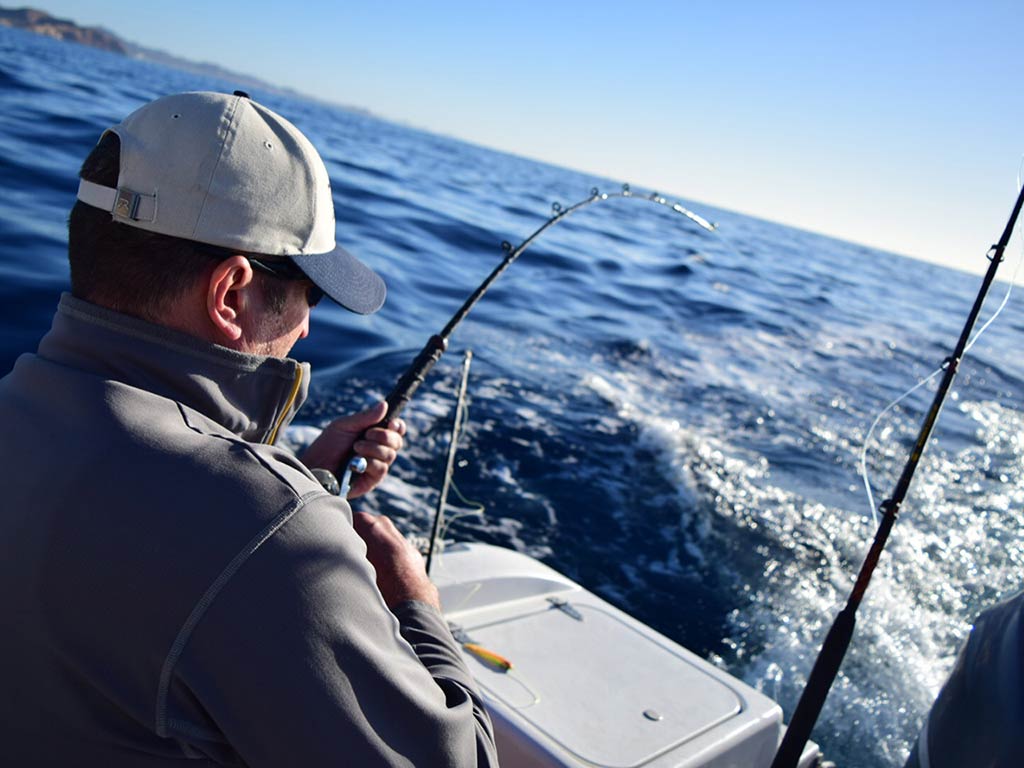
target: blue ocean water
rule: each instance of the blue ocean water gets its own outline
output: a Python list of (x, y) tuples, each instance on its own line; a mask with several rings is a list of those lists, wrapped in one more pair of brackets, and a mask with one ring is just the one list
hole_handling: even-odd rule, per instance
[[(888, 402), (937, 367), (953, 346), (980, 278), (681, 199), (680, 203), (721, 226), (715, 235), (645, 200), (613, 199), (590, 206), (551, 230), (504, 275), (453, 337), (451, 349), (407, 411), (410, 446), (368, 506), (393, 516), (407, 531), (427, 532), (440, 485), (462, 350), (473, 348), (469, 419), (454, 480), (464, 497), (484, 503), (485, 513), (456, 519), (448, 536), (501, 544), (533, 554), (779, 701), (790, 715), (828, 625), (844, 601), (874, 530), (858, 472), (860, 450), (872, 419)], [(1024, 364), (1018, 352), (1024, 314), (1014, 298), (968, 357), (864, 604), (852, 648), (813, 737), (838, 764), (855, 768), (900, 764), (975, 615), (1021, 587), (1024, 483)], [(500, 241), (518, 242), (550, 216), (552, 201), (567, 205), (598, 189), (615, 193), (620, 183), (488, 150), (332, 106), (271, 93), (252, 95), (298, 124), (324, 155), (336, 199), (339, 239), (378, 270), (389, 283), (389, 302), (378, 315), (364, 319), (324, 305), (315, 311), (311, 336), (294, 353), (314, 364), (313, 394), (299, 421), (311, 427), (382, 398), (430, 334), (436, 332), (502, 256)], [(153, 96), (187, 89), (234, 90), (234, 85), (0, 27), (0, 376), (44, 334), (67, 278), (65, 219), (74, 199), (77, 167), (104, 129)], [(926, 386), (883, 420), (866, 458), (879, 500), (891, 490), (934, 391)], [(289, 436), (298, 442), (309, 430), (299, 425)]]

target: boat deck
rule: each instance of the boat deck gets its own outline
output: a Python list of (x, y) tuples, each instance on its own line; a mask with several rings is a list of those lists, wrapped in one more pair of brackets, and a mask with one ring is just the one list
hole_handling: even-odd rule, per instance
[[(483, 544), (449, 545), (436, 561), (431, 574), (440, 591), (443, 608), (460, 641), (473, 643), (487, 652), (463, 650), (489, 704), (503, 766), (583, 766), (669, 768), (768, 768), (783, 732), (782, 711), (777, 703), (618, 609), (537, 560), (511, 550)], [(810, 768), (820, 760), (817, 746), (809, 744), (799, 768)]]

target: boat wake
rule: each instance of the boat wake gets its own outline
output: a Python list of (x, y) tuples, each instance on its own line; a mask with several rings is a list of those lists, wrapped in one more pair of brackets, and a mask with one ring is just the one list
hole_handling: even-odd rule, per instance
[[(846, 754), (873, 743), (880, 764), (903, 764), (923, 718), (955, 660), (955, 652), (979, 610), (1017, 590), (1024, 551), (1013, 532), (1022, 524), (1024, 451), (1022, 415), (992, 402), (962, 403), (956, 409), (976, 427), (976, 444), (952, 455), (933, 444), (880, 571), (863, 603), (850, 651), (815, 731), (826, 750)], [(831, 621), (843, 606), (874, 531), (865, 512), (824, 504), (776, 482), (771, 461), (746, 447), (730, 444), (713, 422), (694, 427), (650, 410), (651, 399), (629, 376), (605, 377), (590, 375), (583, 382), (606, 401), (615, 414), (638, 429), (638, 443), (649, 449), (665, 479), (675, 488), (680, 512), (678, 547), (690, 554), (688, 568), (714, 572), (716, 582), (729, 588), (734, 606), (720, 648), (708, 654), (716, 664), (781, 702), (788, 716), (792, 713)], [(859, 448), (856, 441), (828, 434), (836, 451), (851, 457)], [(895, 449), (883, 457), (880, 476), (891, 476), (903, 459)], [(887, 427), (910, 440), (914, 425)], [(851, 507), (861, 502), (851, 475)]]

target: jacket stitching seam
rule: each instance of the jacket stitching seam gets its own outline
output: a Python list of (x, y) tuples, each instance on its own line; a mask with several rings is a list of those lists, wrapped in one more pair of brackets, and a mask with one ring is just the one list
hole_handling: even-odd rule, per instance
[[(169, 691), (172, 674), (190, 639), (193, 631), (221, 591), (234, 576), (244, 563), (312, 498), (322, 495), (322, 491), (311, 491), (296, 498), (242, 548), (206, 590), (180, 629), (162, 667), (156, 702), (155, 729), (159, 736), (166, 738), (169, 734), (167, 711)], [(251, 452), (262, 464), (267, 465), (255, 452)], [(278, 478), (283, 479), (278, 473), (273, 472)]]
[[(205, 430), (195, 424), (188, 411), (193, 411), (203, 418), (209, 419), (201, 413), (178, 401), (174, 401), (178, 408), (184, 426), (197, 434), (214, 439), (224, 440), (234, 446), (241, 446), (261, 465), (270, 472), (294, 494), (298, 496), (291, 482), (253, 448), (253, 444), (248, 441), (233, 434), (227, 435)], [(308, 469), (306, 469), (309, 479), (317, 480)], [(314, 491), (306, 493), (303, 498), (318, 494)], [(261, 442), (255, 445), (269, 445)]]

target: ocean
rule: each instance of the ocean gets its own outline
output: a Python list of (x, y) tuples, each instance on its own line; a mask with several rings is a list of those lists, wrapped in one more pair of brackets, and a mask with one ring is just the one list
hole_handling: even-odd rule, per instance
[[(550, 229), (513, 265), (453, 335), (449, 351), (408, 408), (408, 447), (381, 488), (360, 506), (387, 513), (408, 533), (427, 534), (440, 489), (463, 352), (472, 349), (467, 428), (461, 437), (450, 507), (449, 539), (484, 541), (530, 553), (778, 701), (790, 716), (825, 633), (846, 598), (875, 529), (858, 468), (868, 427), (887, 403), (939, 366), (953, 348), (981, 278), (687, 200), (684, 178), (676, 190), (656, 190), (719, 225), (713, 233), (637, 195), (595, 203)], [(1024, 482), (1024, 357), (1019, 353), (1024, 317), (1017, 293), (967, 357), (861, 610), (852, 646), (813, 736), (830, 759), (847, 768), (901, 765), (973, 619), (981, 610), (1021, 589)], [(310, 400), (287, 438), (299, 443), (324, 422), (382, 398), (431, 333), (436, 333), (503, 256), (501, 241), (519, 242), (551, 216), (553, 202), (566, 207), (598, 190), (614, 194), (627, 179), (606, 179), (517, 157), (294, 96), (253, 92), (253, 97), (292, 120), (321, 151), (332, 179), (340, 240), (386, 278), (390, 298), (381, 313), (365, 319), (323, 304), (313, 312), (312, 333), (293, 353), (315, 367)], [(104, 129), (152, 97), (183, 90), (235, 90), (236, 85), (0, 27), (0, 376), (47, 331), (60, 292), (67, 289), (66, 216), (75, 198), (77, 167)], [(876, 503), (890, 494), (934, 392), (932, 381), (883, 417), (866, 452)], [(1000, 284), (982, 317), (988, 317), (1007, 289)], [(54, 471), (76, 459), (54, 450)], [(1002, 269), (1008, 278), (1021, 252), (1017, 246)], [(977, 244), (980, 265), (990, 242)]]

